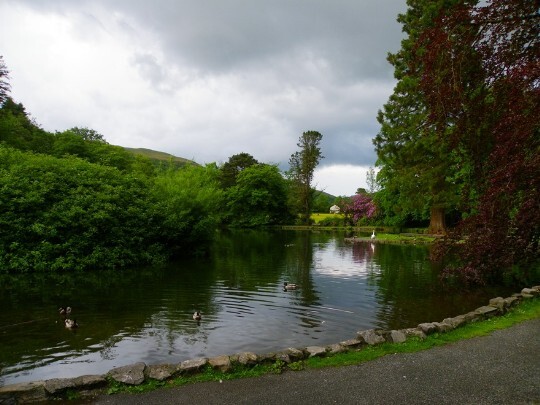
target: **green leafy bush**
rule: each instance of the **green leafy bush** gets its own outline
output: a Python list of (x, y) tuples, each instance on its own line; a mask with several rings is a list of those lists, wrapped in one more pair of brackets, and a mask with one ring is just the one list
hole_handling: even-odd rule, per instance
[(0, 145), (0, 271), (11, 272), (84, 270), (106, 268), (117, 268), (164, 261), (170, 257), (202, 250), (210, 240), (216, 221), (213, 216), (216, 195), (209, 177), (214, 176), (203, 168), (184, 170), (153, 179), (124, 173), (115, 168), (93, 164), (75, 157), (60, 158), (20, 151)]

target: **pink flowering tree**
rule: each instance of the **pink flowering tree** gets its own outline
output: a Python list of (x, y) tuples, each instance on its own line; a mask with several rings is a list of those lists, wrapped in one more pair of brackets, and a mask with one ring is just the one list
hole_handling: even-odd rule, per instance
[(365, 194), (357, 194), (351, 197), (349, 202), (345, 205), (344, 209), (344, 213), (346, 217), (350, 219), (353, 224), (357, 224), (361, 219), (371, 219), (375, 217), (376, 213), (376, 207), (374, 202), (370, 196)]

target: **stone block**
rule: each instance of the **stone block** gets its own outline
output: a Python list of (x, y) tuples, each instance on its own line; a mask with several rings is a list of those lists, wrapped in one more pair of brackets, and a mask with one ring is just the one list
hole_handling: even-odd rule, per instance
[(271, 353), (259, 354), (258, 355), (258, 361), (261, 363), (265, 363), (274, 362), (276, 359), (276, 353), (270, 352)]
[(130, 385), (139, 385), (144, 382), (145, 378), (144, 372), (146, 367), (146, 363), (141, 362), (131, 365), (120, 367), (115, 368), (109, 371), (108, 374), (111, 378), (118, 382)]
[(221, 355), (221, 356), (214, 357), (209, 359), (208, 362), (212, 368), (220, 370), (222, 372), (228, 372), (232, 369), (232, 365), (229, 357), (225, 355)]
[(0, 388), (0, 402), (23, 403), (45, 401), (47, 398), (47, 393), (45, 389), (45, 381), (37, 381), (35, 382), (29, 382), (13, 384), (1, 387)]
[(497, 298), (490, 299), (489, 302), (489, 306), (491, 306), (497, 308), (499, 311), (504, 312), (506, 309), (506, 303), (503, 297), (495, 297)]
[(177, 370), (176, 366), (169, 364), (160, 364), (158, 365), (150, 365), (146, 367), (145, 374), (147, 378), (149, 378), (160, 381), (164, 381), (170, 378), (175, 374)]
[(56, 379), (45, 380), (45, 389), (48, 393), (52, 395), (56, 395), (68, 389), (76, 387), (76, 383), (74, 379), (68, 378), (54, 378)]
[(326, 348), (318, 346), (309, 346), (305, 348), (310, 358), (311, 357), (322, 357), (326, 355)]
[(77, 388), (83, 390), (87, 389), (91, 389), (103, 387), (107, 385), (107, 381), (105, 377), (101, 375), (83, 375), (73, 379)]
[(237, 360), (240, 364), (247, 365), (253, 365), (257, 364), (259, 358), (258, 357), (255, 353), (249, 352), (242, 352), (244, 353), (239, 353), (238, 356)]
[(540, 293), (537, 289), (531, 288), (523, 288), (521, 292), (522, 295), (534, 295), (532, 296), (540, 295)]
[(293, 362), (294, 361), (298, 361), (303, 359), (307, 356), (306, 355), (302, 350), (294, 348), (289, 348), (285, 350), (285, 353), (287, 353)]
[(281, 361), (287, 364), (290, 364), (292, 361), (289, 355), (285, 352), (280, 352), (276, 354), (275, 359), (277, 361)]
[(191, 373), (196, 372), (208, 364), (208, 359), (204, 358), (198, 358), (196, 359), (192, 359), (181, 362), (177, 367), (177, 371), (183, 373)]
[(402, 343), (406, 341), (407, 337), (405, 332), (400, 330), (392, 330), (390, 333), (389, 338), (389, 342), (394, 343)]
[(343, 341), (339, 343), (339, 345), (346, 349), (354, 349), (363, 346), (364, 342), (363, 340), (357, 339), (348, 339), (350, 340)]
[(446, 318), (441, 322), (443, 323), (451, 325), (453, 329), (457, 328), (467, 323), (465, 316), (464, 315), (460, 315), (452, 318)]
[(450, 323), (442, 322), (433, 322), (437, 330), (437, 332), (442, 333), (446, 333), (454, 329), (454, 328)]
[(403, 330), (407, 337), (416, 337), (421, 339), (422, 340), (426, 339), (426, 335), (421, 329), (417, 328), (408, 328)]
[(376, 330), (371, 329), (370, 330), (362, 331), (358, 332), (358, 338), (362, 341), (369, 345), (375, 345), (380, 344), (385, 342), (385, 340), (383, 336), (381, 336), (374, 331)]
[(422, 323), (418, 325), (418, 327), (421, 331), (427, 335), (434, 333), (437, 331), (437, 328), (435, 324), (433, 323)]
[(485, 319), (490, 318), (494, 316), (499, 312), (498, 309), (490, 306), (483, 306), (478, 308), (474, 311), (474, 312), (478, 313), (481, 317)]
[(482, 316), (478, 313), (474, 311), (471, 311), (466, 314), (462, 315), (464, 316), (467, 323), (474, 322), (475, 322), (482, 319)]
[(345, 352), (347, 349), (343, 346), (341, 344), (335, 343), (337, 344), (332, 344), (327, 346), (326, 349), (329, 353), (334, 354)]
[(509, 308), (515, 305), (520, 302), (519, 301), (518, 298), (514, 297), (508, 297), (504, 299), (506, 308)]

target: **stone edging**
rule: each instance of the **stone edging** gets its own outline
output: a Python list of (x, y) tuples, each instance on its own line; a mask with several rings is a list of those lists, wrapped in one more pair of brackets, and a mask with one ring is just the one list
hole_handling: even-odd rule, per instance
[(41, 381), (14, 384), (0, 387), (0, 404), (26, 403), (65, 398), (68, 391), (76, 391), (81, 397), (99, 394), (108, 386), (110, 380), (129, 385), (138, 385), (149, 379), (164, 381), (180, 375), (187, 375), (196, 373), (208, 366), (223, 372), (229, 372), (235, 363), (250, 366), (262, 363), (275, 363), (288, 364), (311, 357), (324, 356), (388, 342), (393, 343), (403, 343), (410, 337), (418, 337), (422, 339), (433, 333), (445, 333), (466, 324), (505, 314), (508, 309), (523, 300), (540, 296), (540, 286), (533, 286), (506, 298), (499, 297), (491, 299), (488, 304), (468, 313), (451, 318), (447, 318), (440, 322), (421, 323), (415, 328), (388, 331), (372, 329), (358, 332), (354, 338), (326, 346), (312, 346), (301, 348), (289, 348), (279, 352), (260, 355), (250, 352), (237, 353), (231, 356), (225, 355), (209, 358), (202, 358), (187, 360), (177, 364), (146, 365), (142, 362), (112, 369), (106, 375), (87, 375), (74, 378), (59, 378)]

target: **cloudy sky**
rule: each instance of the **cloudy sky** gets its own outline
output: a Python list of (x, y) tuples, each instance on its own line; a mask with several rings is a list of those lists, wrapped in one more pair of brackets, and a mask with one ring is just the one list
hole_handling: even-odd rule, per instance
[(365, 187), (367, 169), (375, 164), (376, 157), (371, 140), (379, 130), (376, 115), (391, 93), (395, 84), (392, 67), (386, 62), (386, 55), (399, 49), (403, 33), (395, 17), (406, 9), (405, 0), (56, 0), (1, 0), (0, 5), (0, 52), (10, 72), (11, 96), (23, 104), (37, 122), (47, 131), (61, 131), (75, 126), (92, 128), (103, 134), (109, 143), (122, 146), (150, 148), (204, 163), (223, 163), (232, 155), (246, 151), (261, 162), (278, 164), (285, 170), (302, 132), (315, 129), (323, 135), (321, 146), (324, 157), (316, 172), (317, 187), (335, 195), (351, 195), (360, 187)]

